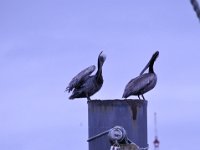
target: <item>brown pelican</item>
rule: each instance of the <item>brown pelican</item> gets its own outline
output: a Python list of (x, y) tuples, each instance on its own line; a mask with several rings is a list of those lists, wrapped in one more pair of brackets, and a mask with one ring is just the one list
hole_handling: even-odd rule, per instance
[(106, 59), (106, 56), (101, 52), (98, 57), (98, 69), (95, 75), (90, 76), (93, 71), (94, 71), (96, 67), (93, 65), (83, 70), (73, 78), (69, 84), (66, 89), (67, 92), (73, 91), (71, 97), (70, 95), (69, 99), (82, 98), (86, 98), (89, 100), (91, 100), (90, 97), (91, 96), (100, 90), (103, 84), (102, 67)]
[[(155, 61), (159, 55), (159, 51), (156, 51), (152, 56), (150, 60), (143, 70), (141, 72), (139, 76), (129, 81), (129, 82), (126, 86), (122, 97), (125, 98), (126, 98), (132, 95), (137, 95), (140, 100), (140, 94), (142, 97), (144, 101), (145, 99), (143, 95), (143, 94), (153, 89), (155, 86), (157, 82), (157, 77), (154, 71), (153, 66)], [(149, 72), (147, 73), (143, 73), (148, 69), (149, 67)]]

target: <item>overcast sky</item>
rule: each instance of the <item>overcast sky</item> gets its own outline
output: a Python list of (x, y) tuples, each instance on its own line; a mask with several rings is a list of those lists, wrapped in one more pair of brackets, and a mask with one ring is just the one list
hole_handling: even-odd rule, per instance
[(32, 1), (22, 0), (0, 0), (0, 66), (1, 70), (0, 81), (0, 150), (63, 150), (70, 149), (75, 150), (88, 148), (87, 104), (86, 99), (68, 100), (69, 94), (63, 92), (73, 76), (83, 69), (91, 65), (96, 65), (99, 52), (103, 50), (107, 57), (106, 61), (103, 67), (104, 84), (101, 90), (90, 98), (95, 99), (106, 99), (121, 98), (124, 88), (128, 81), (138, 75), (155, 51), (159, 50), (160, 54), (154, 66), (158, 77), (156, 88), (144, 95), (148, 101), (148, 141), (151, 150), (153, 149), (154, 131), (153, 116), (156, 111), (158, 118), (158, 136), (161, 143), (160, 150), (198, 149), (200, 138), (200, 121), (199, 117), (200, 111), (200, 72), (199, 68), (200, 62), (200, 24), (193, 10), (189, 0), (169, 0), (165, 1), (155, 0), (150, 1), (118, 0), (85, 1), (77, 0), (36, 0)]

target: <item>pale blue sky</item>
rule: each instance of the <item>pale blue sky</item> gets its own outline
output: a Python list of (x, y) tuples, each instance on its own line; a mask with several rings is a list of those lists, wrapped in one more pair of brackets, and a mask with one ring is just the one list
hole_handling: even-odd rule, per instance
[(161, 150), (195, 149), (199, 147), (200, 131), (199, 107), (200, 103), (200, 81), (199, 77), (200, 51), (199, 37), (200, 33), (200, 25), (189, 0), (147, 1), (136, 1), (132, 0), (118, 1), (111, 0), (91, 1), (41, 0), (30, 1), (24, 0), (8, 0), (0, 2), (0, 66), (1, 70), (0, 87), (1, 92), (0, 101), (0, 150), (47, 150), (87, 149), (87, 104), (86, 99), (68, 101), (69, 94), (64, 92), (65, 88), (73, 76), (83, 69), (97, 62), (97, 56), (102, 49), (108, 57), (103, 67), (104, 84), (101, 90), (90, 98), (95, 99), (104, 99), (121, 98), (126, 83), (132, 78), (138, 75), (155, 51), (159, 49), (160, 55), (155, 64), (155, 71), (158, 76), (157, 87), (144, 96), (149, 100), (148, 107), (148, 137), (151, 150), (154, 137), (153, 115), (156, 110), (158, 117), (158, 135), (161, 142)]

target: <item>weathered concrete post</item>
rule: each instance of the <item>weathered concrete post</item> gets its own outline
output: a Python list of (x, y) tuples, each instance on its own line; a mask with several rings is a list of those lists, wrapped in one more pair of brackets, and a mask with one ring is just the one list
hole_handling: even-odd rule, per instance
[[(148, 147), (147, 138), (147, 101), (145, 100), (139, 100), (128, 99), (124, 100), (94, 100), (88, 101), (88, 118), (89, 138), (90, 138), (101, 133), (106, 131), (114, 127), (115, 126), (121, 126), (126, 130), (128, 138), (135, 143), (140, 147)], [(89, 141), (89, 150), (109, 150), (111, 145), (110, 144), (107, 134), (103, 134), (105, 135), (99, 136), (99, 137)]]

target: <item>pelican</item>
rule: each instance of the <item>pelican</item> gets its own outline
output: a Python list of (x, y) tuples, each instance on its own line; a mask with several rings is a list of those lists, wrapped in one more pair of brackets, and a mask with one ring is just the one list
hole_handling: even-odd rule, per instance
[(94, 65), (90, 66), (83, 70), (74, 77), (70, 82), (66, 89), (68, 92), (72, 91), (72, 95), (68, 98), (70, 99), (81, 98), (87, 98), (87, 100), (91, 100), (90, 97), (91, 96), (100, 90), (103, 84), (102, 67), (106, 59), (106, 57), (103, 53), (103, 51), (99, 53), (98, 60), (98, 69), (95, 75), (91, 75), (94, 71), (96, 67)]
[[(159, 51), (156, 51), (152, 56), (148, 63), (147, 64), (141, 72), (139, 76), (129, 81), (125, 88), (122, 98), (126, 98), (132, 95), (136, 95), (140, 100), (140, 94), (142, 97), (144, 101), (145, 99), (143, 94), (153, 89), (155, 86), (157, 82), (157, 76), (154, 71), (153, 66), (155, 61), (159, 55)], [(148, 73), (143, 73), (148, 69), (149, 67), (149, 69)]]

